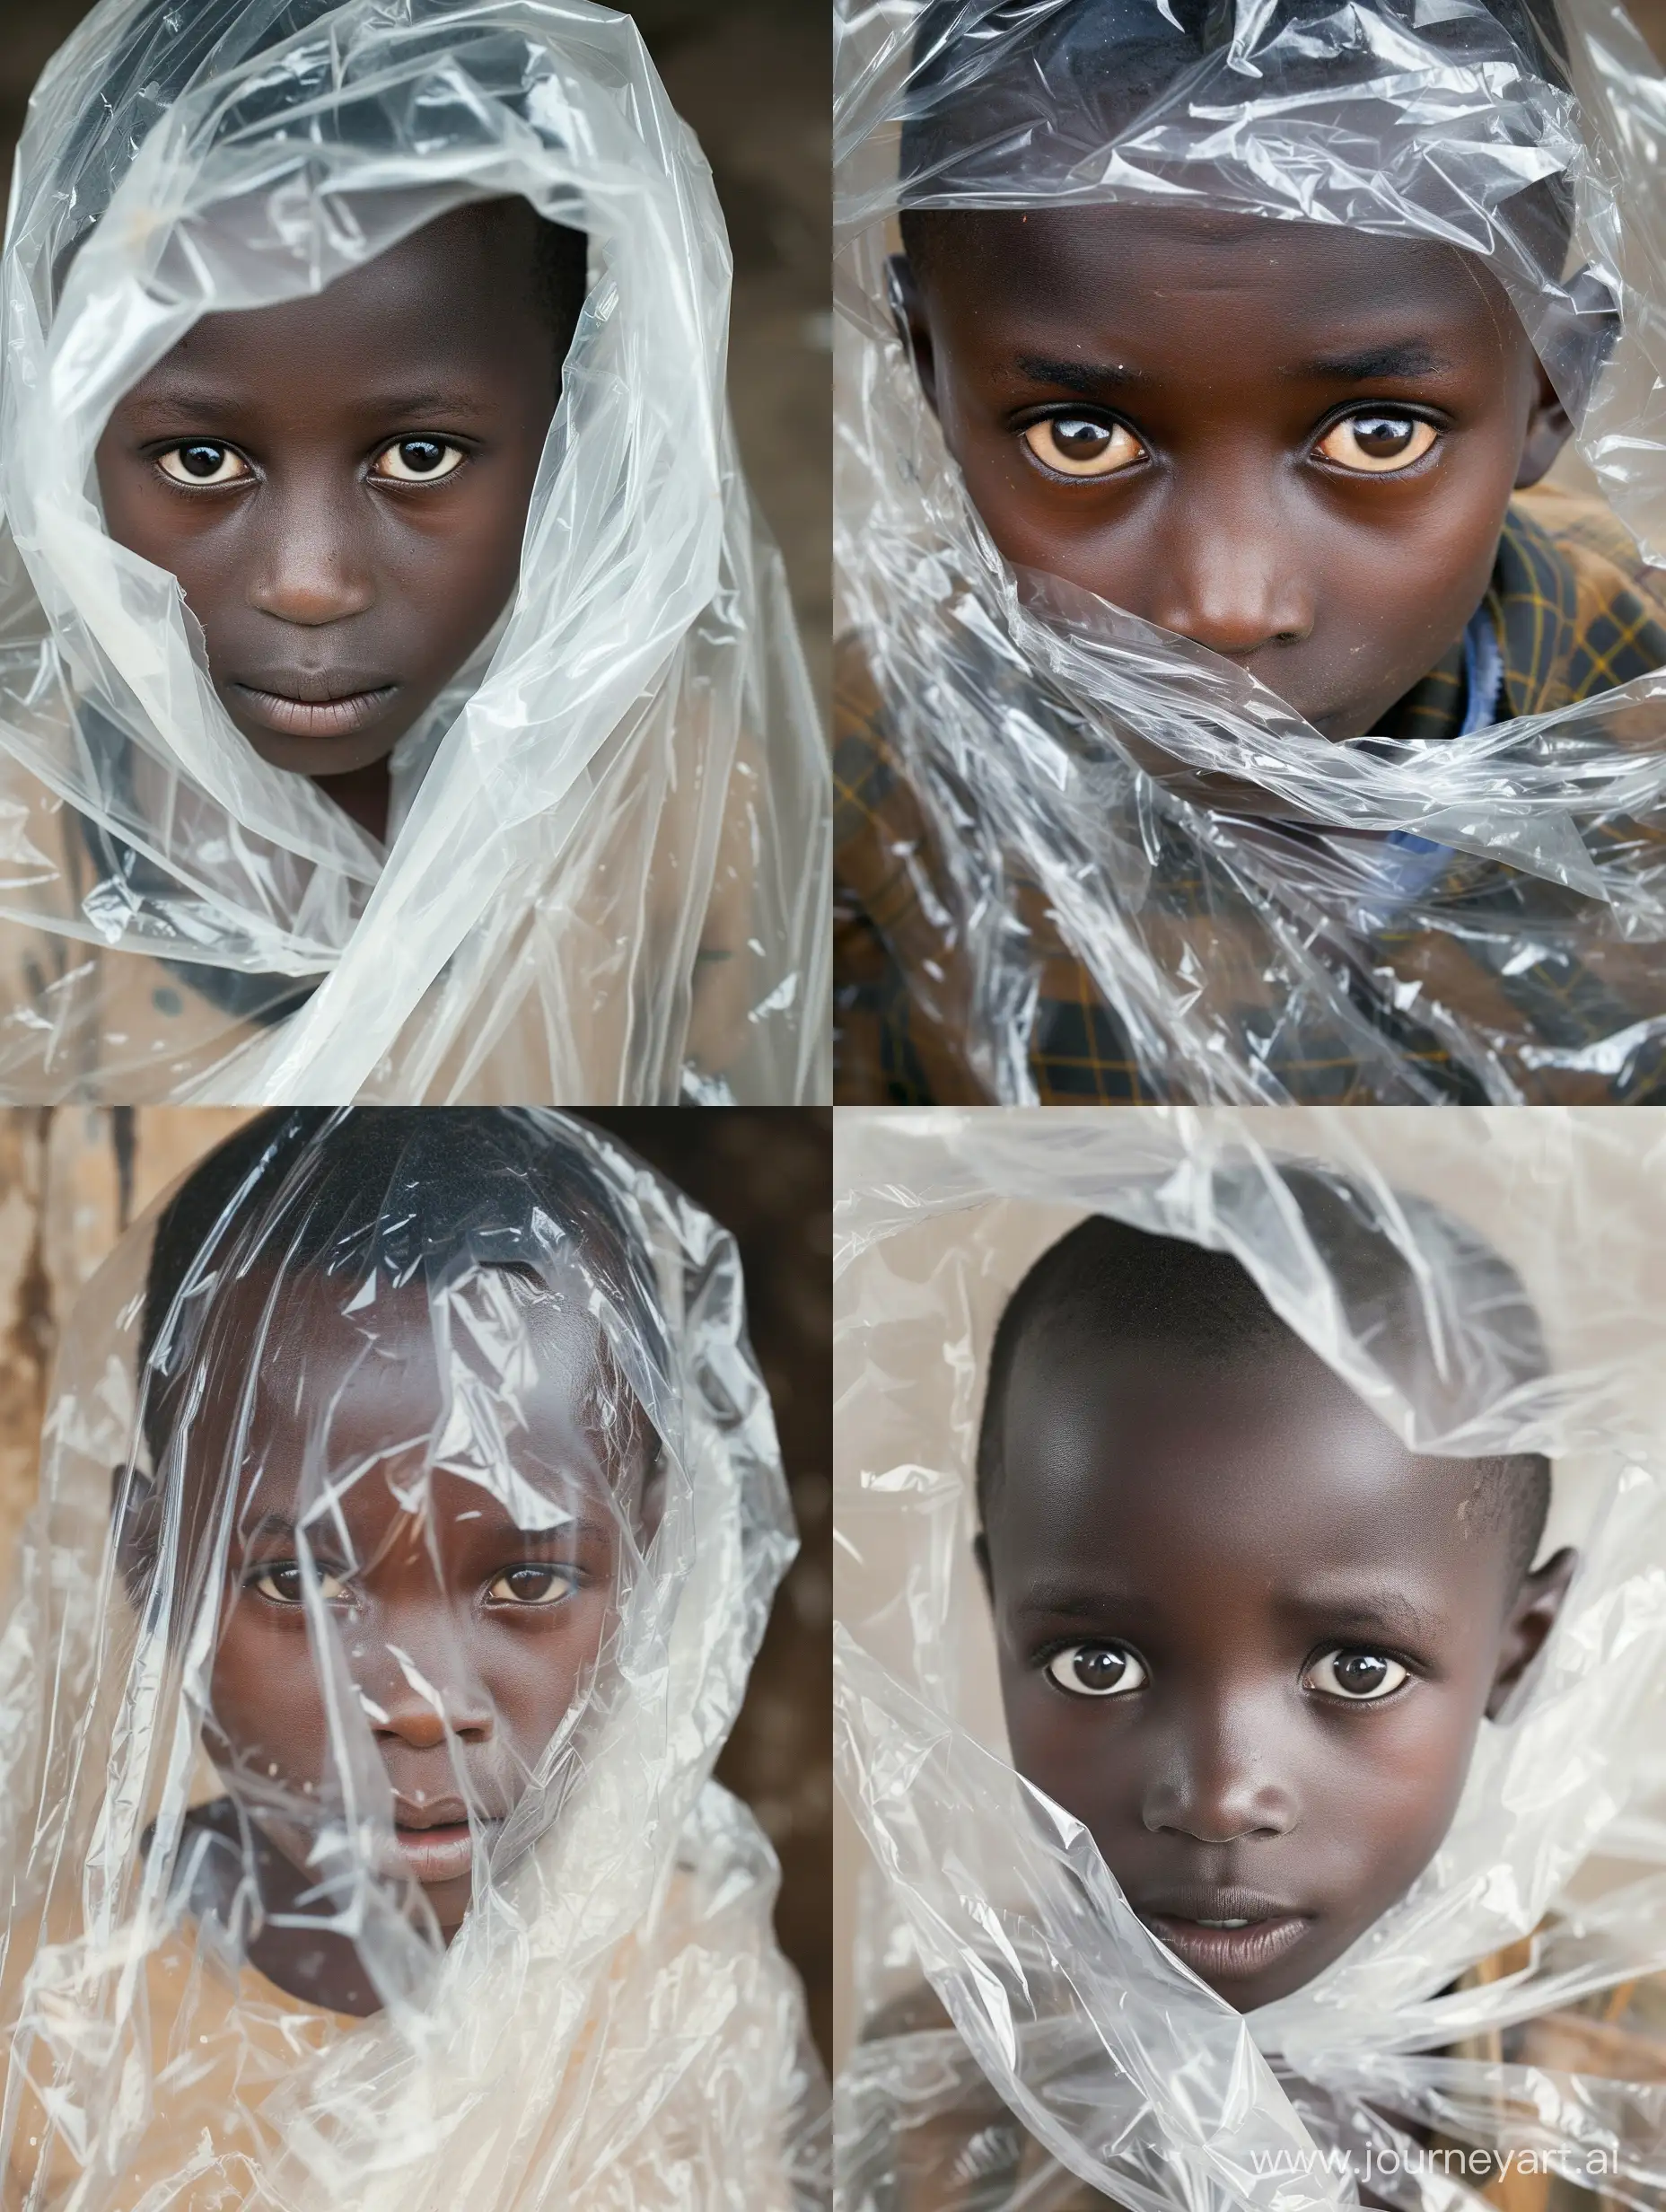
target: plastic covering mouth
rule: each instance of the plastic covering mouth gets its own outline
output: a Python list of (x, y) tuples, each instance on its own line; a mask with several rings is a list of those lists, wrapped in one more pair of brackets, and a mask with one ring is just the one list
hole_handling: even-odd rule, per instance
[(234, 681), (228, 686), (241, 711), (250, 719), (280, 734), (305, 737), (329, 737), (352, 734), (377, 719), (390, 706), (401, 688), (394, 682), (328, 699), (302, 699)]
[[(457, 1880), (470, 1873), (475, 1855), (475, 1838), (467, 1821), (460, 1818), (421, 1827), (395, 1825), (391, 1845), (384, 1847), (379, 1856), (379, 1870), (395, 1877), (412, 1879), (425, 1886)], [(479, 1822), (481, 1845), (488, 1845), (504, 1823), (500, 1820)]]

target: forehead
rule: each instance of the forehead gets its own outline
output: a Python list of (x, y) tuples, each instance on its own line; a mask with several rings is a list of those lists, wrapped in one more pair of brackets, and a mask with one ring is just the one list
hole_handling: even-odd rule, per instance
[(1014, 1362), (1002, 1419), (1003, 1474), (993, 1516), (992, 1548), (1007, 1570), (1022, 1572), (1107, 1551), (1187, 1586), (1199, 1578), (1283, 1577), (1291, 1561), (1313, 1568), (1419, 1560), (1437, 1566), (1469, 1523), (1463, 1510), (1477, 1480), (1473, 1463), (1416, 1456), (1307, 1348), (1294, 1339), (1225, 1362), (1165, 1346), (1022, 1345)]
[(304, 364), (306, 390), (317, 397), (382, 382), (398, 389), (420, 367), (438, 379), (502, 373), (524, 356), (539, 326), (535, 215), (520, 203), (452, 210), (315, 294), (271, 306), (206, 315), (136, 389), (135, 398), (158, 398), (186, 383), (192, 394), (282, 387)]
[(591, 1312), (583, 1281), (549, 1287), (504, 1268), (477, 1267), (443, 1288), (302, 1267), (292, 1271), (257, 1269), (229, 1284), (216, 1300), (206, 1345), (204, 1396), (188, 1443), (187, 1465), (198, 1483), (235, 1484), (238, 1514), (306, 1511), (375, 1473), (408, 1485), (437, 1470), (470, 1481), (500, 1502), (521, 1526), (548, 1525), (550, 1505), (612, 1491), (643, 1458), (641, 1413)]
[(1478, 258), (1437, 241), (1376, 235), (1340, 225), (1126, 206), (926, 212), (923, 280), (934, 303), (976, 305), (976, 327), (988, 343), (1026, 318), (1080, 340), (1094, 330), (1113, 330), (1129, 345), (1164, 325), (1243, 312), (1246, 328), (1234, 329), (1234, 347), (1267, 333), (1284, 342), (1344, 328), (1363, 332), (1425, 329), (1454, 345), (1500, 344), (1502, 332), (1521, 337), (1504, 290)]

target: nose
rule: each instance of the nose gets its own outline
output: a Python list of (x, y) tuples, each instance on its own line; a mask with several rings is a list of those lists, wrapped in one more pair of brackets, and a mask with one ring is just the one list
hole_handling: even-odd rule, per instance
[(376, 601), (374, 572), (368, 544), (368, 517), (358, 512), (357, 487), (310, 479), (285, 485), (268, 483), (264, 489), (257, 526), (257, 557), (250, 573), (247, 593), (250, 607), (294, 627), (323, 628), (367, 611)]
[(1150, 611), (1152, 620), (1223, 657), (1244, 660), (1272, 645), (1300, 643), (1311, 634), (1316, 612), (1314, 591), (1298, 557), (1299, 534), (1280, 520), (1276, 484), (1258, 474), (1222, 470), (1212, 475), (1207, 497), (1179, 499), (1172, 509), (1154, 570), (1156, 584)]
[(1179, 1718), (1150, 1771), (1141, 1807), (1142, 1822), (1148, 1832), (1171, 1831), (1207, 1844), (1225, 1844), (1288, 1834), (1298, 1822), (1294, 1785), (1280, 1774), (1275, 1737), (1269, 1737), (1267, 1716), (1216, 1709), (1195, 1711)]
[(379, 1646), (374, 1666), (359, 1673), (361, 1692), (378, 1739), (399, 1742), (414, 1751), (431, 1751), (444, 1745), (448, 1731), (461, 1742), (488, 1743), (496, 1731), (494, 1704), (469, 1656), (463, 1638), (401, 1641), (395, 1634)]

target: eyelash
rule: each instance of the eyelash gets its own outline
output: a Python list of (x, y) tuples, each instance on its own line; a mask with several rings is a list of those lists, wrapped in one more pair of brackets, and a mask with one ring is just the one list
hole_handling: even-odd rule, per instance
[[(1324, 423), (1310, 443), (1307, 455), (1318, 464), (1347, 478), (1404, 476), (1411, 472), (1437, 450), (1443, 434), (1442, 426), (1414, 405), (1357, 402)], [(1319, 452), (1324, 443), (1350, 424), (1368, 422), (1374, 417), (1409, 423), (1415, 430), (1427, 427), (1434, 434), (1428, 446), (1405, 462), (1375, 470), (1350, 467)], [(1051, 466), (1031, 443), (1031, 434), (1050, 426), (1074, 422), (1100, 427), (1109, 439), (1120, 431), (1141, 449), (1138, 459), (1151, 459), (1150, 444), (1132, 426), (1118, 417), (1090, 407), (1068, 408), (1061, 405), (1017, 425), (1018, 435), (1034, 466), (1053, 481), (1072, 484), (1101, 484), (1134, 472), (1137, 460), (1096, 473), (1087, 470), (1074, 471)]]
[[(1149, 1684), (1153, 1674), (1148, 1663), (1130, 1646), (1114, 1638), (1076, 1639), (1053, 1645), (1037, 1655), (1035, 1665), (1064, 1695), (1087, 1702), (1107, 1702), (1133, 1695)], [(1333, 1705), (1360, 1706), (1383, 1704), (1396, 1698), (1407, 1683), (1417, 1679), (1417, 1672), (1411, 1662), (1381, 1646), (1351, 1644), (1328, 1645), (1306, 1662), (1302, 1670), (1302, 1686)], [(1308, 1679), (1328, 1662), (1343, 1658), (1366, 1658), (1383, 1661), (1400, 1671), (1401, 1680), (1376, 1696), (1348, 1696), (1345, 1691), (1323, 1690)], [(1078, 1652), (1118, 1652), (1137, 1671), (1139, 1680), (1125, 1687), (1119, 1683), (1097, 1690), (1060, 1681), (1053, 1671), (1058, 1661)]]
[[(171, 487), (193, 495), (199, 492), (220, 492), (241, 487), (260, 480), (253, 463), (233, 445), (217, 439), (201, 438), (177, 442), (153, 452), (154, 466)], [(470, 458), (469, 452), (454, 438), (418, 433), (390, 440), (377, 450), (365, 480), (383, 486), (397, 485), (402, 489), (452, 480)], [(378, 472), (375, 465), (405, 446), (437, 445), (446, 457), (456, 457), (439, 472), (399, 477)], [(227, 458), (238, 461), (244, 473), (218, 480), (174, 474), (164, 466), (169, 459), (192, 451), (219, 453), (222, 467)]]
[[(495, 1585), (516, 1575), (531, 1574), (548, 1576), (566, 1585), (558, 1594), (549, 1594), (535, 1599), (509, 1599), (495, 1601), (499, 1609), (520, 1612), (553, 1611), (579, 1590), (583, 1581), (579, 1568), (569, 1564), (523, 1559), (498, 1571), (487, 1585), (487, 1602)], [(263, 1561), (245, 1571), (241, 1585), (278, 1609), (299, 1613), (303, 1608), (303, 1598), (273, 1595), (259, 1585), (282, 1575), (301, 1576), (300, 1561), (291, 1558)], [(320, 1585), (334, 1581), (345, 1587), (345, 1572), (314, 1562)], [(326, 1603), (337, 1601), (326, 1593)]]

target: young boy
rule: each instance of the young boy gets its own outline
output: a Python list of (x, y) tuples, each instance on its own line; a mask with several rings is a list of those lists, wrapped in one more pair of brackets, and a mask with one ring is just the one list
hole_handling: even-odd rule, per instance
[[(1539, 1561), (1551, 1479), (1542, 1457), (1459, 1460), (1415, 1453), (1279, 1319), (1235, 1258), (1092, 1216), (1040, 1256), (1004, 1307), (989, 1356), (977, 1458), (978, 1558), (993, 1614), (1006, 1729), (1016, 1769), (1084, 1824), (1134, 1909), (1160, 1940), (1234, 2009), (1247, 2013), (1304, 1987), (1376, 1923), (1426, 1868), (1451, 1824), (1483, 1719), (1495, 1718), (1544, 1645), (1577, 1563), (1566, 1547)], [(1074, 2212), (1107, 2201), (1052, 2165), (992, 2094), (901, 2137), (907, 2212), (983, 2212), (1022, 2204)], [(1351, 1310), (1371, 1315), (1379, 1361), (1426, 1408), (1441, 1405), (1448, 1384), (1427, 1354), (1419, 1286), (1400, 1253), (1362, 1228), (1337, 1184), (1291, 1169), (1285, 1181), (1333, 1263)], [(1491, 2058), (1654, 2081), (1661, 2065), (1660, 2030), (1624, 1986), (1505, 2032)], [(1445, 1216), (1447, 1242), (1517, 1382), (1544, 1372), (1539, 1322), (1517, 1278), (1469, 1230)], [(878, 2036), (945, 2025), (934, 2002), (916, 1998), (874, 2023)], [(1600, 2017), (1612, 2026), (1604, 2053), (1579, 2056), (1581, 2026)], [(986, 2148), (978, 2189), (965, 2146), (973, 2133)]]
[[(1114, 142), (1149, 145), (1194, 94), (1210, 111), (1258, 88), (1218, 75), (1234, 11), (1153, 0), (1069, 0), (1024, 19), (997, 8), (972, 31), (931, 6), (916, 33), (914, 110), (903, 131), (899, 307), (922, 388), (971, 504), (1006, 562), (1074, 587), (1232, 663), (1331, 740), (1441, 741), (1587, 698), (1666, 663), (1666, 592), (1600, 503), (1538, 487), (1569, 434), (1569, 420), (1493, 263), (1446, 239), (1143, 200), (1083, 205), (1071, 189)], [(1260, 1075), (1265, 1096), (1346, 1102), (1504, 1096), (1641, 1102), (1666, 1083), (1653, 1035), (1666, 975), (1565, 894), (1497, 862), (1312, 821), (1253, 783), (1187, 768), (1148, 739), (1124, 733), (1127, 751), (1168, 790), (1212, 812), (1284, 882), (1280, 921), (1335, 978), (1334, 1004), (1303, 1005), (1254, 878), (1153, 813), (1127, 833), (1146, 847), (1125, 920), (1188, 1022)], [(896, 715), (854, 636), (840, 665), (837, 844), (840, 1098), (913, 1102), (1034, 1093), (1043, 1103), (1197, 1095), (1203, 1070), (1107, 993), (1021, 849), (1004, 887), (983, 880), (977, 845), (952, 851), (952, 777), (925, 802), (892, 737)], [(1555, 17), (1526, 0), (1491, 0), (1425, 33), (1452, 66), (1565, 82)], [(1562, 275), (1572, 198), (1537, 152), (1501, 223)], [(1316, 60), (1298, 105), (1333, 101), (1343, 145), (1347, 101), (1390, 64), (1364, 48)], [(1560, 367), (1591, 382), (1613, 325), (1590, 308), (1562, 329)], [(979, 902), (994, 903), (1010, 974), (996, 1017), (978, 964), (998, 931)], [(1408, 1072), (1392, 1093), (1366, 1054), (1373, 1029)], [(1401, 10), (1375, 0), (1366, 17), (1390, 48)], [(1261, 26), (1299, 49), (1301, 26), (1281, 11)], [(1356, 944), (1335, 943), (1337, 907), (1353, 909)], [(971, 206), (934, 206), (949, 177)], [(1281, 160), (1276, 114), (1266, 160)]]
[[(799, 655), (728, 444), (720, 375), (728, 269), (708, 174), (674, 124), (632, 24), (423, 4), (394, 20), (363, 0), (306, 0), (295, 8), (129, 0), (99, 16), (42, 79), (22, 146), (7, 288), (23, 337), (8, 347), (4, 500), (22, 558), (0, 628), (29, 647), (0, 662), (0, 783), (26, 826), (0, 896), (0, 1089), (7, 1095), (594, 1102), (813, 1089), (815, 1050), (774, 1049), (806, 1023), (808, 922), (825, 758), (805, 707)], [(101, 356), (57, 402), (67, 440), (96, 433), (91, 483), (29, 412), (53, 357)], [(684, 347), (683, 423), (644, 363)], [(153, 360), (154, 320), (205, 301), (208, 310)]]
[[(136, 2022), (88, 1964), (73, 1984), (77, 1898), (57, 1901), (56, 1967), (22, 2003), (5, 2150), (14, 2202), (133, 2206), (162, 2199), (206, 2212), (254, 2176), (271, 2188), (295, 2140), (293, 2076), (379, 2013), (431, 2006), (451, 2065), (478, 2076), (457, 2137), (437, 2127), (426, 2173), (497, 2150), (502, 2205), (534, 2202), (557, 2172), (587, 2201), (587, 2116), (624, 2177), (647, 2170), (689, 2130), (688, 2110), (738, 2063), (760, 2094), (728, 2114), (732, 2150), (701, 2185), (739, 2173), (761, 2204), (784, 2205), (796, 2057), (761, 2059), (750, 2037), (780, 2038), (798, 2003), (760, 1918), (747, 1936), (745, 1846), (714, 1893), (704, 1854), (719, 1836), (682, 1766), (715, 1754), (712, 1719), (735, 1687), (699, 1682), (701, 1637), (735, 1633), (678, 1620), (674, 1593), (695, 1563), (654, 1556), (670, 1479), (704, 1488), (699, 1544), (723, 1552), (738, 1504), (700, 1458), (699, 1417), (677, 1397), (687, 1353), (671, 1343), (655, 1260), (617, 1154), (531, 1116), (368, 1110), (267, 1114), (250, 1123), (188, 1176), (158, 1218), (138, 1318), (142, 1453), (113, 1477), (114, 1562), (139, 1642), (108, 1632), (98, 1698), (130, 1666), (123, 1698), (139, 1711), (159, 1679), (157, 1735), (196, 1735), (207, 1765), (162, 1788), (118, 1734), (110, 1759), (154, 1812), (114, 1883), (120, 1936), (145, 1979)], [(621, 2118), (588, 2076), (600, 2060), (629, 2075), (633, 2004), (676, 2006), (709, 1959), (723, 2002), (684, 2021), (689, 2086)], [(108, 2120), (73, 2110), (92, 2035), (129, 2043), (127, 2103)], [(596, 1832), (587, 1854), (571, 1848), (574, 1821), (598, 1829), (592, 1795), (633, 1742), (634, 1844)], [(125, 1790), (112, 1778), (93, 1855), (112, 1875)], [(527, 1997), (564, 1944), (572, 1988), (553, 2009)], [(465, 1933), (473, 1963), (448, 1984), (440, 1961)], [(484, 2020), (464, 1992), (484, 1971), (496, 1994)], [(640, 1919), (612, 1925), (633, 1881), (642, 1885)], [(508, 2098), (515, 2141), (494, 2137), (491, 2109)]]

